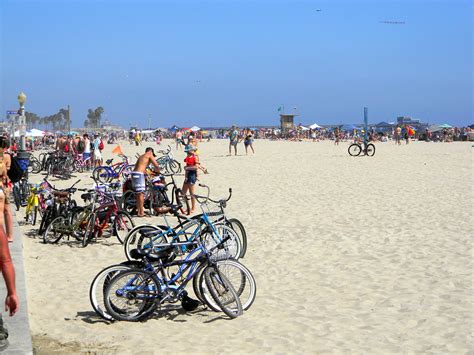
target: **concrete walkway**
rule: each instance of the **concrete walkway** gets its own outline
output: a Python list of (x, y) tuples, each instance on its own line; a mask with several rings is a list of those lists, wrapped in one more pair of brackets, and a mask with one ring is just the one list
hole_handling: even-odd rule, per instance
[(16, 275), (16, 283), (17, 293), (20, 300), (20, 310), (13, 318), (4, 312), (4, 300), (7, 293), (3, 279), (0, 282), (0, 308), (2, 312), (2, 316), (5, 324), (9, 332), (9, 347), (2, 352), (2, 354), (32, 354), (32, 344), (27, 307), (27, 298), (25, 280), (25, 275), (23, 257), (23, 249), (22, 236), (20, 232), (20, 228), (16, 220), (16, 216), (14, 214), (14, 242), (10, 244), (10, 251), (14, 264)]

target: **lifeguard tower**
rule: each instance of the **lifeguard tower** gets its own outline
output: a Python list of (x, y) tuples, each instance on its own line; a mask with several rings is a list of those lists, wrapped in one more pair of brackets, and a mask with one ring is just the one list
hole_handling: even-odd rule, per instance
[(298, 115), (296, 114), (280, 114), (280, 121), (282, 134), (286, 134), (287, 133), (291, 130), (295, 129), (294, 121), (294, 117)]

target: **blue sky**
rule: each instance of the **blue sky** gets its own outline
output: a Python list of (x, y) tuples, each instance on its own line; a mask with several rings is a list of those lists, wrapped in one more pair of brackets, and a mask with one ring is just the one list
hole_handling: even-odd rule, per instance
[[(297, 110), (301, 122), (325, 124), (362, 121), (363, 107), (368, 105), (370, 122), (392, 121), (401, 114), (431, 122), (464, 125), (473, 123), (473, 6), (471, 1), (354, 1), (40, 1), (0, 0), (1, 27), (0, 48), (0, 108), (2, 113), (17, 106), (17, 92), (24, 91), (28, 97), (26, 109), (41, 116), (53, 114), (70, 103), (74, 126), (82, 125), (88, 109), (103, 106), (108, 119), (125, 127), (131, 124), (146, 127), (150, 116), (154, 126), (216, 126), (236, 123), (241, 126), (278, 124), (278, 107), (283, 104), (287, 112)], [(381, 24), (385, 20), (405, 21), (404, 25)]]

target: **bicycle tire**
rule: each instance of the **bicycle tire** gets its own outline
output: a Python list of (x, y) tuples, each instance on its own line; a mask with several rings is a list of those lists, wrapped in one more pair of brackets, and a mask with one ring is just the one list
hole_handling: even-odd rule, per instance
[(131, 190), (127, 190), (123, 195), (121, 201), (121, 209), (125, 211), (131, 215), (135, 215), (137, 213), (136, 204), (136, 196), (135, 192)]
[(167, 163), (167, 168), (166, 170), (172, 174), (179, 174), (181, 171), (181, 164), (177, 161), (173, 159), (174, 160), (169, 160)]
[(43, 235), (43, 242), (46, 244), (54, 244), (56, 243), (62, 238), (63, 234), (62, 232), (58, 232), (55, 228), (60, 230), (62, 228), (57, 228), (60, 227), (65, 228), (66, 220), (64, 216), (59, 216), (52, 220), (51, 222), (46, 229)]
[[(153, 313), (157, 306), (157, 300), (161, 293), (160, 281), (153, 275), (138, 269), (133, 269), (120, 272), (112, 278), (106, 288), (104, 295), (105, 306), (107, 311), (114, 319), (122, 321), (139, 321), (148, 317)], [(125, 296), (120, 297), (120, 289)], [(126, 286), (130, 290), (121, 290)], [(120, 301), (125, 299), (125, 303)]]
[(247, 248), (247, 236), (246, 231), (242, 223), (238, 219), (234, 218), (229, 218), (231, 219), (227, 219), (227, 222), (230, 227), (235, 231), (239, 238), (241, 243), (241, 249), (239, 258), (244, 258)]
[[(205, 249), (209, 251), (213, 249), (211, 257), (216, 260), (219, 260), (231, 258), (238, 259), (241, 253), (241, 246), (240, 239), (235, 231), (231, 228), (221, 223), (217, 223), (213, 225), (219, 235), (215, 235), (213, 231), (209, 229), (205, 229), (201, 236), (202, 242)], [(223, 247), (213, 248), (217, 245), (221, 243), (225, 239), (227, 239), (222, 246)]]
[[(128, 234), (123, 244), (126, 258), (130, 261), (135, 260), (131, 256), (130, 252), (134, 249), (138, 249), (140, 250), (147, 249), (150, 247), (146, 244), (154, 241), (151, 236), (147, 236), (141, 233), (152, 232), (154, 231), (163, 233), (163, 231), (160, 227), (152, 225), (140, 225), (131, 230)], [(164, 233), (159, 239), (164, 243), (168, 243), (168, 238)]]
[(105, 308), (104, 295), (106, 288), (113, 277), (119, 272), (132, 269), (133, 268), (138, 268), (142, 266), (142, 263), (135, 261), (125, 261), (120, 264), (112, 265), (105, 268), (98, 273), (94, 278), (90, 286), (89, 291), (89, 299), (92, 307), (96, 314), (103, 319), (111, 321), (114, 318), (108, 314)]
[[(134, 228), (135, 224), (130, 214), (124, 211), (118, 211), (115, 217), (113, 226), (113, 230), (114, 234), (117, 238), (121, 244), (123, 244), (125, 238), (128, 234), (128, 232)], [(123, 227), (128, 228), (126, 229), (126, 233), (124, 236), (121, 232), (125, 230)], [(126, 222), (130, 222), (131, 228), (127, 226)]]
[(95, 213), (91, 213), (88, 218), (87, 221), (86, 225), (85, 230), (82, 237), (82, 247), (86, 247), (89, 244), (93, 237), (95, 232), (96, 217)]
[(93, 172), (93, 179), (97, 182), (103, 184), (109, 183), (112, 179), (110, 175), (110, 171), (108, 167), (101, 166), (96, 168), (95, 168)]
[(348, 149), (348, 152), (350, 156), (359, 156), (362, 150), (361, 146), (358, 144), (354, 143), (350, 145)]
[(366, 155), (369, 156), (374, 156), (375, 152), (375, 145), (371, 143), (369, 143), (366, 148)]
[(176, 201), (176, 205), (181, 205), (180, 212), (183, 214), (187, 214), (190, 209), (189, 201), (187, 197), (183, 194), (181, 189), (179, 188), (175, 188), (174, 191), (174, 198)]
[(203, 273), (206, 284), (211, 296), (222, 311), (231, 318), (235, 318), (243, 314), (242, 305), (237, 293), (228, 279), (213, 266), (208, 266)]

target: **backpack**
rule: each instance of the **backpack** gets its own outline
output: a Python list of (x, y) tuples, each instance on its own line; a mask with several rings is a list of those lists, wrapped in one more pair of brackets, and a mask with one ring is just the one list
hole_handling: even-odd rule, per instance
[(24, 172), (21, 167), (16, 157), (10, 155), (11, 157), (11, 164), (10, 169), (9, 169), (7, 174), (9, 178), (12, 183), (15, 183), (19, 181), (23, 175)]
[(102, 140), (101, 140), (99, 144), (99, 148), (98, 146), (99, 150), (103, 150), (104, 148), (104, 144)]
[(83, 140), (82, 139), (78, 142), (77, 149), (79, 153), (83, 153), (85, 149), (85, 144)]

